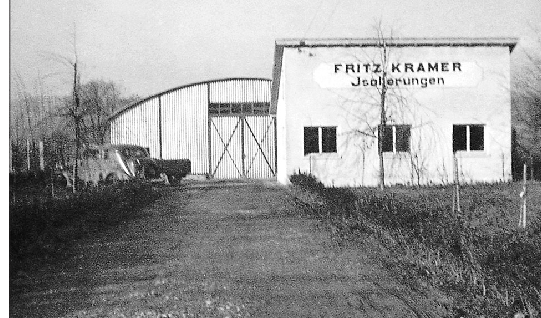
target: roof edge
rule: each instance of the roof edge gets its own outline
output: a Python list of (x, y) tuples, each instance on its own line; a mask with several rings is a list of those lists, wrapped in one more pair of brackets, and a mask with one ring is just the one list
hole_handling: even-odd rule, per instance
[(281, 77), (282, 60), (284, 48), (283, 46), (276, 45), (275, 48), (274, 61), (271, 90), (271, 99), (269, 111), (269, 115), (276, 115), (277, 109), (277, 105), (279, 96), (279, 92)]
[(257, 77), (232, 77), (230, 78), (226, 78), (195, 82), (194, 82), (176, 87), (148, 96), (142, 99), (132, 103), (126, 106), (110, 115), (107, 120), (109, 122), (128, 110), (146, 102), (152, 99), (172, 92), (181, 89), (199, 85), (208, 84), (219, 82), (222, 82), (234, 80), (258, 80), (271, 82), (272, 80), (267, 78)]
[(507, 46), (513, 49), (520, 39), (514, 37), (487, 37), (465, 38), (413, 38), (405, 37), (403, 38), (284, 38), (276, 40), (276, 46), (293, 47), (306, 47), (329, 46), (375, 46), (380, 45), (381, 41), (385, 40), (389, 46)]

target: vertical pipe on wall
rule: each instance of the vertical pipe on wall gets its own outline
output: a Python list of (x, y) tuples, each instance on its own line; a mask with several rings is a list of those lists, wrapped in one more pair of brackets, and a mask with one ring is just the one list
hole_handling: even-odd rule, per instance
[(162, 159), (163, 159), (163, 146), (162, 141), (163, 143), (162, 130), (162, 111), (161, 94), (158, 98), (158, 132), (159, 152), (159, 158)]
[(272, 119), (274, 123), (274, 176), (277, 176), (277, 160), (278, 162), (277, 153), (277, 148), (278, 150), (277, 141), (277, 122), (276, 117), (271, 117), (271, 121)]

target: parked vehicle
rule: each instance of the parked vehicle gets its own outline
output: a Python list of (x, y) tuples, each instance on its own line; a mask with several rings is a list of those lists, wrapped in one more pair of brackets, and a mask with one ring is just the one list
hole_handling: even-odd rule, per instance
[[(78, 176), (81, 181), (96, 185), (100, 182), (112, 182), (136, 179), (143, 179), (153, 181), (160, 181), (166, 183), (179, 180), (186, 176), (190, 171), (190, 162), (188, 159), (174, 160), (163, 160), (150, 157), (148, 149), (140, 146), (124, 144), (120, 145), (106, 144), (108, 145), (90, 146), (84, 148), (82, 154), (82, 158), (79, 163), (78, 172)], [(64, 174), (69, 183), (71, 172), (70, 171)]]

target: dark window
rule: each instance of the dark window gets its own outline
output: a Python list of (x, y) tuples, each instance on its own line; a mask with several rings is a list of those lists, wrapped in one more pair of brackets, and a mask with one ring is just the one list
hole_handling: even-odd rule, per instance
[(209, 114), (216, 115), (244, 114), (268, 114), (270, 107), (270, 103), (266, 102), (234, 102), (232, 103), (209, 103)]
[(463, 125), (453, 125), (453, 152), (465, 150), (467, 150), (467, 126)]
[(212, 114), (219, 114), (220, 104), (214, 103), (210, 103), (209, 106), (209, 113)]
[(482, 125), (470, 125), (470, 146), (469, 150), (484, 150), (484, 126)]
[(243, 104), (241, 103), (232, 103), (231, 106), (231, 113), (234, 114), (238, 114), (242, 113), (242, 108)]
[(337, 136), (336, 127), (304, 127), (304, 154), (317, 153), (337, 153)]
[(484, 125), (453, 125), (453, 152), (460, 151), (480, 151), (484, 150)]
[(396, 152), (409, 152), (410, 150), (410, 126), (408, 125), (398, 125), (400, 126), (395, 126), (396, 128)]
[(245, 103), (243, 104), (243, 108), (242, 112), (245, 113), (253, 113), (253, 103)]
[(231, 112), (231, 105), (228, 103), (223, 103), (219, 105), (219, 110), (220, 114), (230, 114)]
[(393, 152), (393, 130), (392, 126), (383, 126), (383, 129), (380, 128), (380, 132), (382, 133), (383, 142), (382, 143), (382, 151), (385, 152)]
[(270, 107), (270, 103), (262, 102), (258, 102), (253, 104), (253, 112), (256, 114), (268, 114), (269, 112)]
[(383, 139), (382, 146), (382, 152), (410, 152), (410, 140), (411, 132), (410, 134), (411, 126), (409, 125), (385, 125), (382, 130), (380, 125), (380, 134)]
[(327, 153), (333, 153), (337, 152), (336, 141), (337, 140), (336, 135), (336, 127), (323, 127), (321, 128), (322, 134), (322, 151), (320, 152)]
[(317, 127), (304, 127), (304, 154), (317, 153), (319, 153), (319, 132), (318, 134), (319, 128)]

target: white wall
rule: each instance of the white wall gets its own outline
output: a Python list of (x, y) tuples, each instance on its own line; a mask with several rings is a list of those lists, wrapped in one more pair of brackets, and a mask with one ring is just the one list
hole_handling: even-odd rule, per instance
[[(444, 74), (447, 85), (411, 88), (402, 85), (389, 91), (389, 124), (412, 124), (411, 148), (415, 164), (410, 154), (385, 154), (386, 184), (429, 183), (444, 183), (453, 181), (452, 124), (485, 124), (485, 150), (479, 152), (457, 153), (461, 179), (470, 182), (476, 181), (488, 182), (511, 179), (511, 128), (509, 78), (509, 47), (495, 46), (490, 47), (413, 47), (391, 48), (391, 60), (396, 63), (441, 62), (460, 62), (464, 69), (453, 74)], [(325, 63), (364, 63), (373, 61), (380, 51), (376, 48), (344, 47), (329, 47), (293, 48), (286, 47), (283, 53), (279, 100), (277, 104), (278, 182), (287, 183), (287, 176), (299, 170), (313, 173), (327, 185), (362, 185), (377, 186), (379, 169), (376, 138), (366, 138), (355, 131), (379, 124), (378, 93), (375, 87), (357, 87), (334, 85), (330, 79), (317, 73)], [(337, 126), (337, 153), (304, 155), (303, 149), (303, 130), (304, 126)], [(401, 105), (391, 98), (392, 94), (401, 96), (406, 102)], [(420, 72), (428, 77), (440, 75)]]

